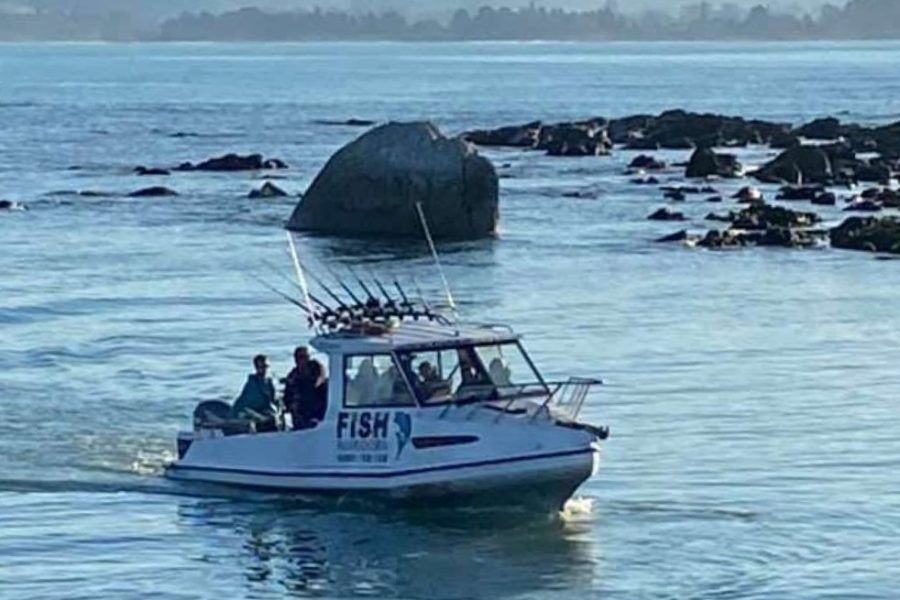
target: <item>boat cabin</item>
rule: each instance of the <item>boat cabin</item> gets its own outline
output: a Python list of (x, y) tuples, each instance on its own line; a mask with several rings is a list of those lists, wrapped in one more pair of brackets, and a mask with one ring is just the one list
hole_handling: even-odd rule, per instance
[(512, 395), (548, 395), (550, 391), (521, 344), (519, 336), (506, 328), (491, 326), (462, 326), (439, 323), (403, 321), (392, 327), (387, 326), (356, 331), (345, 331), (319, 336), (312, 341), (312, 346), (329, 357), (329, 414), (332, 408), (350, 409), (449, 406), (507, 399)]

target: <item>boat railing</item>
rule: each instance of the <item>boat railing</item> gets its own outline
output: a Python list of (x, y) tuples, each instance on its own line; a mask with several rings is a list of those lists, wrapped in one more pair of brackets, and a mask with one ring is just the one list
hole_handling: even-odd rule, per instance
[(442, 402), (443, 409), (439, 418), (443, 418), (452, 407), (472, 405), (468, 417), (472, 417), (480, 409), (484, 407), (498, 411), (496, 422), (508, 415), (521, 415), (530, 412), (527, 408), (515, 406), (517, 401), (532, 399), (542, 399), (541, 403), (528, 418), (533, 421), (539, 414), (549, 414), (551, 407), (558, 416), (568, 420), (576, 420), (582, 409), (591, 388), (603, 384), (602, 380), (590, 378), (571, 377), (566, 380), (503, 385), (497, 386), (493, 385), (477, 386), (483, 389), (484, 393), (468, 395), (462, 398), (451, 398), (446, 402)]

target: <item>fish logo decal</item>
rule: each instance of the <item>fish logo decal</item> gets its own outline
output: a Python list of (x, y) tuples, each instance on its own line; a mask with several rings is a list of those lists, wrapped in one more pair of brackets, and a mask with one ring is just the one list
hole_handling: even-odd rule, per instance
[(394, 414), (393, 421), (396, 428), (395, 434), (398, 442), (397, 451), (395, 458), (399, 458), (405, 447), (408, 443), (411, 437), (412, 423), (411, 417), (408, 413), (396, 412)]

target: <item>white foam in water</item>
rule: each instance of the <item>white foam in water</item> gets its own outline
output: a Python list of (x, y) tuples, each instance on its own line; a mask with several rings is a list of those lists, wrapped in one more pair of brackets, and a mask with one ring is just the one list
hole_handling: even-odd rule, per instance
[(585, 520), (593, 515), (594, 499), (589, 497), (575, 496), (567, 501), (560, 513), (563, 520), (569, 522)]

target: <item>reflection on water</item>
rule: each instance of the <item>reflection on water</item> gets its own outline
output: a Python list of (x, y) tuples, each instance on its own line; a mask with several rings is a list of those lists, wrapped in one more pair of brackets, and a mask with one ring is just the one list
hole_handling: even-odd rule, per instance
[(514, 512), (480, 511), (399, 511), (377, 514), (362, 511), (326, 510), (285, 500), (237, 501), (233, 499), (182, 499), (178, 506), (179, 525), (209, 544), (204, 550), (206, 559), (216, 564), (224, 543), (238, 549), (239, 559), (229, 556), (221, 565), (224, 570), (239, 565), (246, 594), (258, 595), (287, 592), (298, 597), (364, 595), (377, 597), (442, 599), (485, 597), (512, 597), (541, 590), (591, 589), (601, 555), (596, 541), (589, 538), (589, 522), (550, 516), (542, 518)]

